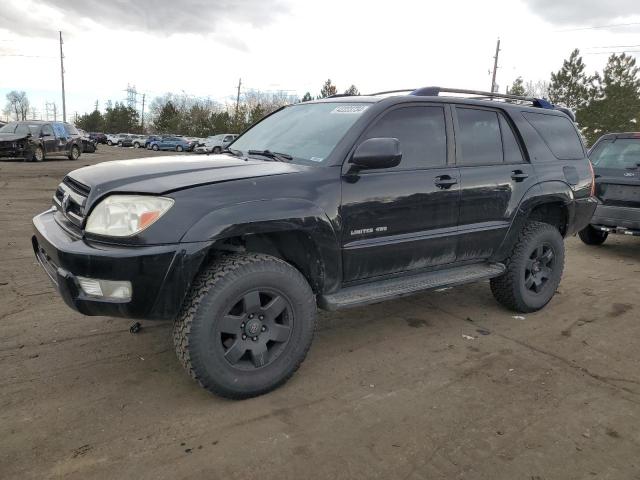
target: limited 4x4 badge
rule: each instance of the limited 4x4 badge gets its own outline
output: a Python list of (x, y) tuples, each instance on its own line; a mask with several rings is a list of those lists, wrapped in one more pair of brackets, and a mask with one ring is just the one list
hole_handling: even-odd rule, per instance
[(379, 227), (371, 228), (367, 228), (352, 230), (350, 231), (351, 236), (361, 235), (365, 234), (386, 232), (388, 230), (387, 226), (381, 226)]

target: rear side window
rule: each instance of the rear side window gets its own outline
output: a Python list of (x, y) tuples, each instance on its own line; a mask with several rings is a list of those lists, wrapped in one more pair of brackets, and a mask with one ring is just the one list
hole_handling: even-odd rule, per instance
[(464, 108), (457, 107), (456, 110), (458, 120), (459, 134), (461, 151), (459, 155), (462, 164), (467, 165), (489, 165), (503, 162), (503, 153), (499, 119), (497, 113), (493, 111)]
[(66, 130), (69, 135), (79, 135), (79, 133), (75, 126), (68, 124), (64, 124), (64, 126)]
[(606, 140), (599, 143), (591, 152), (590, 159), (595, 167), (618, 169), (630, 169), (640, 166), (640, 137), (633, 139), (626, 139)]
[(553, 115), (529, 112), (522, 112), (525, 119), (532, 125), (550, 149), (554, 156), (561, 160), (571, 160), (584, 158), (584, 152), (581, 141), (573, 124), (569, 118), (565, 116)]
[(402, 156), (400, 165), (394, 169), (402, 170), (446, 166), (446, 131), (444, 111), (442, 107), (420, 106), (399, 108), (386, 113), (368, 130), (363, 139), (386, 137), (399, 139)]

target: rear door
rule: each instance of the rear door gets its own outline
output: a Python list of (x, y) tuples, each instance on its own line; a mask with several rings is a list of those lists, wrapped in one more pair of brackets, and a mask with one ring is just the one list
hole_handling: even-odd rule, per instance
[(596, 177), (596, 195), (604, 206), (640, 208), (640, 134), (629, 135), (600, 140), (589, 153), (589, 157), (593, 164)]
[(415, 104), (392, 107), (376, 119), (359, 140), (358, 144), (369, 138), (389, 137), (398, 139), (403, 156), (397, 168), (363, 170), (354, 175), (343, 176), (341, 216), (342, 221), (343, 279), (348, 282), (443, 265), (455, 261), (459, 199), (458, 171), (453, 164), (453, 142), (450, 112), (447, 105)]
[(461, 194), (459, 224), (460, 229), (456, 261), (461, 262), (482, 260), (490, 257), (500, 245), (507, 232), (520, 200), (528, 189), (536, 183), (534, 170), (531, 164), (527, 161), (510, 119), (502, 110), (471, 106), (456, 106), (454, 120), (456, 136), (456, 162), (460, 169), (461, 183)]

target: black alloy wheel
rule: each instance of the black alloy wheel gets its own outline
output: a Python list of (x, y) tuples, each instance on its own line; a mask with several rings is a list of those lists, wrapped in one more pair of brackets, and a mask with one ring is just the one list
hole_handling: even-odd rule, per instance
[(290, 338), (294, 320), (293, 312), (290, 301), (281, 292), (260, 289), (248, 292), (234, 302), (228, 312), (218, 323), (218, 331), (216, 335), (224, 352), (224, 359), (235, 368), (243, 370), (251, 370), (269, 365), (280, 355), (285, 348)]
[(536, 294), (542, 293), (543, 289), (545, 289), (553, 273), (555, 265), (555, 253), (552, 246), (548, 243), (543, 243), (536, 248), (531, 254), (525, 265), (525, 287), (530, 291)]

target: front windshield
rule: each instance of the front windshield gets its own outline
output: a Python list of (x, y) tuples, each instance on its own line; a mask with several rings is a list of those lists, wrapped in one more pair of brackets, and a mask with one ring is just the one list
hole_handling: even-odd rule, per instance
[(16, 123), (9, 123), (0, 128), (0, 133), (14, 133), (16, 127)]
[(613, 141), (604, 141), (590, 154), (590, 159), (595, 166), (602, 168), (623, 169), (640, 167), (640, 138), (632, 139), (617, 139)]
[(365, 103), (341, 103), (301, 103), (283, 109), (266, 118), (246, 132), (230, 145), (230, 150), (238, 150), (247, 155), (249, 150), (277, 152), (290, 155), (294, 161), (311, 164), (324, 162), (347, 131), (370, 105)]

